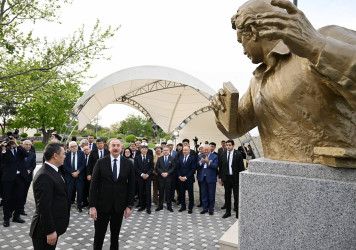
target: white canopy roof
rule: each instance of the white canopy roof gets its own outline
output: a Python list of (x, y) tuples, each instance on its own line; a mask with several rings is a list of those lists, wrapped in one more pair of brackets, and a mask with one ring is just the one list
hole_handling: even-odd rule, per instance
[[(139, 66), (118, 71), (102, 79), (89, 89), (78, 101), (74, 107), (74, 111), (77, 115), (78, 121), (78, 129), (81, 130), (105, 107), (109, 104), (117, 103), (121, 103), (135, 108), (142, 112), (147, 118), (152, 120), (163, 129), (166, 133), (170, 133), (184, 121), (192, 119), (197, 114), (209, 111), (209, 107), (210, 100), (215, 91), (206, 84), (194, 77), (181, 71), (166, 67), (156, 66)], [(210, 127), (215, 127), (214, 120), (209, 118)], [(210, 132), (206, 131), (207, 135)]]

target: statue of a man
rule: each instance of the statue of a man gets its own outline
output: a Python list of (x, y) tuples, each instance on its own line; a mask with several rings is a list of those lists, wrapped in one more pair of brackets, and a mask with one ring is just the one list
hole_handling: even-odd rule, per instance
[[(239, 101), (227, 93), (227, 89), (222, 89), (212, 98), (212, 106), (214, 110), (218, 127), (226, 135), (231, 138), (241, 136), (258, 125), (265, 157), (273, 159), (301, 162), (320, 163), (327, 165), (342, 167), (356, 167), (356, 31), (336, 26), (329, 26), (316, 31), (304, 14), (289, 1), (285, 0), (250, 0), (241, 6), (232, 18), (232, 26), (237, 32), (237, 41), (242, 44), (245, 53), (253, 63), (259, 65), (253, 73), (254, 76), (246, 93)], [(235, 126), (226, 126), (227, 122)], [(230, 121), (226, 121), (227, 114)]]

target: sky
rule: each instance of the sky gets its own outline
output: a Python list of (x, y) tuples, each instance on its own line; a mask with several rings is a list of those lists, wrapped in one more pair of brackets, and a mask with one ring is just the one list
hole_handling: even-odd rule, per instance
[[(64, 37), (85, 24), (88, 29), (94, 25), (97, 18), (101, 21), (102, 26), (121, 26), (115, 37), (107, 43), (111, 49), (106, 53), (112, 57), (111, 61), (99, 60), (93, 63), (90, 74), (97, 77), (88, 80), (88, 84), (83, 88), (86, 90), (106, 76), (120, 70), (131, 67), (145, 65), (165, 66), (186, 72), (206, 83), (216, 91), (222, 87), (223, 82), (231, 81), (240, 93), (240, 97), (246, 92), (253, 71), (256, 67), (243, 53), (242, 47), (237, 41), (235, 32), (231, 27), (230, 18), (245, 0), (132, 0), (128, 1), (118, 0), (74, 0), (73, 4), (65, 6), (61, 11), (61, 24), (40, 24), (34, 31), (51, 38), (57, 38)], [(356, 30), (356, 16), (353, 12), (356, 8), (356, 0), (298, 0), (298, 6), (305, 14), (316, 29), (328, 25), (335, 24)], [(140, 114), (139, 112), (127, 106), (115, 104), (107, 106), (99, 114), (99, 123), (109, 127), (112, 123), (122, 120), (130, 113)]]

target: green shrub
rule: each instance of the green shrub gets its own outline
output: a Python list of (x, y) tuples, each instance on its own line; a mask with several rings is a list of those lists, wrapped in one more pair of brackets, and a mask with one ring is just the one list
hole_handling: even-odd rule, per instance
[(27, 133), (24, 133), (20, 134), (20, 137), (25, 138), (29, 137), (28, 136), (28, 134)]
[(41, 133), (34, 133), (34, 136), (41, 136)]
[(134, 135), (128, 135), (127, 137), (126, 135), (125, 141), (128, 142), (134, 142), (136, 138), (136, 136)]
[(43, 144), (42, 142), (38, 141), (36, 141), (34, 145), (36, 151), (43, 151), (45, 147), (47, 144)]
[(169, 135), (167, 135), (163, 138), (167, 140), (165, 141), (167, 141), (171, 139), (171, 135), (167, 134)]

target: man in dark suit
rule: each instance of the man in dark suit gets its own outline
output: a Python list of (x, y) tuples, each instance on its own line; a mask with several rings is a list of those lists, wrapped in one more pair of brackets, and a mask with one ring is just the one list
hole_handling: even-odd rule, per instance
[(89, 135), (88, 138), (88, 145), (91, 150), (92, 151), (96, 149), (97, 149), (97, 145), (96, 144), (94, 141), (94, 135)]
[(142, 211), (146, 208), (147, 213), (151, 215), (151, 187), (152, 173), (154, 168), (153, 163), (153, 159), (151, 155), (147, 155), (148, 147), (148, 143), (141, 143), (141, 154), (136, 156), (134, 162), (134, 166), (136, 173), (136, 179), (138, 183), (140, 204), (142, 206), (137, 211)]
[(219, 176), (219, 183), (224, 185), (225, 193), (225, 200), (226, 212), (222, 218), (226, 218), (231, 216), (231, 193), (233, 190), (234, 200), (234, 205), (236, 209), (236, 218), (238, 218), (238, 199), (239, 193), (238, 195), (239, 189), (239, 172), (244, 171), (244, 167), (243, 158), (240, 152), (234, 149), (234, 141), (229, 139), (226, 143), (227, 147), (227, 152), (220, 157), (219, 160), (220, 171)]
[[(178, 205), (180, 204), (179, 193), (179, 185), (178, 178), (177, 169), (176, 167), (174, 171), (172, 174), (171, 193), (171, 199), (174, 203), (176, 200), (174, 199), (175, 193), (176, 191), (177, 193), (177, 197)], [(168, 140), (167, 143), (168, 148), (169, 146), (169, 151), (170, 149), (169, 155), (173, 157), (174, 160), (177, 164), (177, 156), (178, 152), (173, 149), (173, 142), (172, 140)]]
[(85, 207), (89, 205), (89, 187), (90, 183), (87, 179), (87, 169), (90, 155), (91, 151), (89, 146), (85, 146), (83, 149), (85, 161), (84, 175), (85, 177), (83, 181), (84, 181), (83, 198), (83, 207)]
[(96, 144), (97, 148), (96, 150), (91, 151), (88, 162), (87, 171), (87, 180), (90, 181), (94, 167), (96, 164), (97, 160), (102, 158), (110, 154), (109, 150), (105, 149), (104, 146), (105, 144), (103, 139), (98, 139)]
[(171, 199), (171, 186), (173, 179), (174, 175), (173, 174), (175, 170), (175, 164), (176, 166), (174, 159), (170, 154), (169, 156), (170, 150), (168, 146), (166, 146), (163, 150), (163, 156), (157, 159), (156, 170), (158, 174), (159, 190), (159, 204), (156, 210), (157, 211), (159, 211), (163, 209), (163, 203), (164, 193), (166, 193), (167, 205), (167, 209), (171, 212), (173, 212)]
[(23, 142), (23, 146), (25, 150), (29, 153), (29, 157), (25, 157), (25, 170), (27, 174), (25, 180), (25, 187), (23, 199), (23, 204), (21, 214), (23, 215), (27, 215), (24, 210), (24, 208), (27, 198), (29, 188), (31, 183), (33, 179), (33, 172), (36, 167), (36, 154), (31, 151), (32, 142), (30, 140), (26, 140)]
[(23, 199), (25, 188), (25, 179), (27, 175), (27, 172), (24, 167), (25, 163), (25, 157), (28, 157), (28, 152), (22, 147), (17, 145), (17, 142), (15, 138), (10, 139), (7, 143), (5, 147), (3, 143), (1, 158), (2, 172), (2, 187), (3, 209), (4, 221), (3, 223), (4, 227), (8, 227), (10, 225), (9, 220), (13, 215), (13, 222), (22, 223), (26, 223), (20, 216), (21, 211), (23, 207)]
[(74, 140), (69, 143), (70, 152), (66, 153), (66, 158), (63, 167), (65, 171), (65, 177), (68, 190), (68, 196), (70, 203), (72, 200), (72, 196), (75, 187), (77, 194), (77, 211), (82, 213), (82, 206), (83, 194), (85, 175), (85, 159), (84, 152), (78, 150), (78, 145)]
[(33, 217), (30, 229), (30, 235), (32, 238), (34, 249), (38, 250), (55, 249), (59, 236), (66, 232), (69, 223), (70, 211), (70, 204), (68, 198), (67, 188), (64, 179), (58, 171), (58, 167), (62, 165), (66, 156), (64, 150), (63, 145), (58, 143), (51, 143), (46, 146), (44, 152), (45, 162), (42, 167), (38, 170), (33, 182), (33, 190), (36, 209), (35, 214)]
[(226, 147), (226, 141), (224, 140), (221, 141), (221, 146), (218, 150), (219, 157), (222, 153), (226, 153), (227, 148)]
[(94, 250), (101, 249), (103, 244), (109, 221), (110, 221), (111, 241), (110, 250), (119, 249), (119, 235), (123, 217), (128, 218), (131, 214), (132, 208), (134, 204), (135, 172), (131, 162), (127, 158), (120, 156), (121, 150), (121, 142), (117, 139), (112, 139), (109, 144), (110, 155), (98, 160), (94, 169), (90, 189), (89, 203), (90, 209), (90, 216), (95, 220), (94, 224), (95, 228), (94, 245)]
[(206, 214), (209, 210), (209, 215), (213, 215), (214, 213), (215, 201), (215, 197), (217, 177), (218, 160), (218, 156), (212, 153), (211, 154), (211, 149), (209, 145), (204, 145), (204, 154), (199, 156), (199, 160), (197, 164), (199, 169), (198, 179), (201, 183), (201, 190), (203, 210), (200, 214)]
[(179, 183), (180, 191), (180, 199), (181, 207), (179, 211), (180, 212), (185, 211), (186, 209), (185, 196), (185, 192), (187, 189), (189, 198), (188, 213), (191, 215), (194, 204), (194, 200), (193, 185), (195, 181), (194, 178), (194, 174), (196, 170), (197, 161), (195, 156), (191, 155), (190, 153), (190, 149), (188, 146), (184, 146), (183, 149), (183, 155), (181, 155), (177, 161), (177, 167), (178, 177), (180, 184)]

